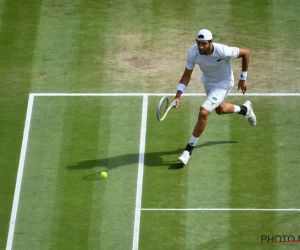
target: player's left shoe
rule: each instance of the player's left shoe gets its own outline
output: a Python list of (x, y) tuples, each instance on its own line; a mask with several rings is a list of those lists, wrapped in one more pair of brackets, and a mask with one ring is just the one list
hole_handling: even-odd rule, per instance
[(247, 108), (247, 112), (245, 116), (244, 116), (248, 121), (252, 127), (255, 127), (257, 123), (257, 120), (255, 115), (253, 109), (252, 103), (248, 100), (242, 105), (245, 106)]

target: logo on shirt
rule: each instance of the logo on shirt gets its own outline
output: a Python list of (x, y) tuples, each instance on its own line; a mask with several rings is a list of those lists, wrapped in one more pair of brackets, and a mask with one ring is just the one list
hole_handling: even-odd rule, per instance
[(211, 98), (216, 101), (218, 99), (215, 97)]
[(223, 59), (218, 59), (217, 62), (219, 62)]

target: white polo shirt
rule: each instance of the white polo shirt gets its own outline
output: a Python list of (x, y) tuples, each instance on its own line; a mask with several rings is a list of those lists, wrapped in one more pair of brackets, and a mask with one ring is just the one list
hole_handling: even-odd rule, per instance
[(214, 52), (210, 55), (201, 55), (198, 49), (197, 44), (193, 45), (189, 50), (187, 54), (186, 68), (191, 70), (194, 69), (195, 64), (199, 65), (201, 72), (202, 70), (202, 75), (201, 80), (203, 83), (205, 85), (213, 87), (214, 86), (221, 86), (227, 88), (232, 88), (234, 84), (234, 78), (233, 73), (230, 62), (230, 59), (238, 57), (239, 53), (239, 49), (236, 47), (231, 47), (221, 44), (217, 43), (213, 43), (214, 48)]

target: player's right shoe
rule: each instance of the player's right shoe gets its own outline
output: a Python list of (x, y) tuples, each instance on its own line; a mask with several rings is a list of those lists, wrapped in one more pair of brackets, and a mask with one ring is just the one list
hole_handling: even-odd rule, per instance
[(252, 127), (255, 127), (257, 122), (256, 117), (253, 110), (252, 103), (248, 100), (242, 105), (246, 107), (247, 107), (247, 112), (245, 116), (244, 116), (248, 121)]
[(185, 165), (188, 163), (190, 156), (190, 155), (189, 151), (185, 150), (184, 150), (182, 154), (178, 159), (179, 161)]

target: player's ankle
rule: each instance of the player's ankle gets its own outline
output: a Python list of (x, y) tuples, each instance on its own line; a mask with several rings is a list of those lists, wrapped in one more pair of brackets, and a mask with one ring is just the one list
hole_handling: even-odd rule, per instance
[(245, 116), (247, 112), (247, 107), (243, 105), (241, 107), (240, 105), (241, 111), (237, 114), (244, 115)]
[(191, 155), (194, 148), (194, 146), (193, 146), (188, 143), (186, 146), (185, 150), (189, 152), (190, 156)]

